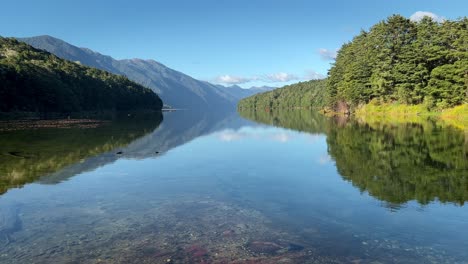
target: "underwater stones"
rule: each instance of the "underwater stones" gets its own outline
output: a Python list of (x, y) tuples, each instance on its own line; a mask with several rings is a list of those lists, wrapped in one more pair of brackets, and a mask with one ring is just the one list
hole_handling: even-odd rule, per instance
[(234, 235), (235, 233), (235, 231), (231, 229), (227, 230), (226, 230), (222, 232), (222, 236), (226, 237), (230, 237)]
[(192, 245), (186, 249), (187, 253), (188, 253), (194, 258), (200, 258), (206, 256), (208, 253), (208, 251), (204, 248), (200, 246), (196, 245)]
[(263, 241), (251, 241), (253, 242), (249, 242), (246, 246), (248, 250), (254, 253), (261, 254), (276, 254), (278, 250), (279, 251), (283, 248), (279, 245), (273, 242)]

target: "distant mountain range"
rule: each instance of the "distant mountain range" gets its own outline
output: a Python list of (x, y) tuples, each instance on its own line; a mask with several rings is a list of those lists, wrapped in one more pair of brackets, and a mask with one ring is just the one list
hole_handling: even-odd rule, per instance
[(22, 41), (36, 48), (45, 50), (61, 58), (80, 63), (84, 65), (108, 71), (112, 73), (123, 75), (134, 81), (154, 90), (162, 99), (165, 104), (175, 108), (182, 108), (192, 110), (197, 110), (211, 108), (233, 108), (239, 100), (257, 93), (267, 91), (274, 89), (273, 87), (255, 87), (252, 89), (244, 89), (238, 86), (225, 87), (221, 85), (217, 85), (204, 81), (197, 80), (185, 74), (169, 68), (154, 60), (132, 59), (117, 60), (109, 56), (104, 55), (87, 48), (80, 48), (59, 39), (45, 35), (27, 38), (17, 38)]
[(257, 87), (243, 88), (237, 85), (234, 85), (226, 87), (222, 85), (217, 85), (217, 87), (227, 93), (238, 101), (244, 98), (260, 93), (271, 91), (277, 88), (278, 87), (271, 87), (265, 86)]

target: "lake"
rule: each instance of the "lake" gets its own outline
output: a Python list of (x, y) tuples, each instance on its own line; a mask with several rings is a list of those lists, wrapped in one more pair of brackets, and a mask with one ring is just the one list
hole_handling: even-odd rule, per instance
[(314, 112), (294, 111), (205, 113), (197, 114), (186, 111), (170, 112), (160, 116), (129, 117), (107, 122), (95, 127), (40, 128), (34, 129), (4, 129), (0, 131), (0, 263), (468, 263), (468, 171), (468, 132), (430, 120), (396, 123), (368, 122), (328, 118)]

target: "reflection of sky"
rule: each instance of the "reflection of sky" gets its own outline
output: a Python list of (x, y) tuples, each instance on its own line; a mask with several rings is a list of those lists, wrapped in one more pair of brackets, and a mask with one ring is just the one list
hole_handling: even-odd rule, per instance
[[(284, 129), (275, 128), (253, 127), (243, 127), (237, 130), (227, 129), (214, 133), (213, 136), (224, 142), (229, 142), (248, 141), (252, 144), (263, 144), (269, 142), (288, 143), (297, 144), (297, 143), (301, 144), (305, 147), (309, 147), (311, 151), (315, 154), (313, 160), (322, 165), (329, 164), (332, 160), (328, 154), (326, 149), (321, 148), (324, 142), (325, 136), (320, 134), (312, 134)], [(316, 152), (319, 150), (323, 151), (320, 153)], [(264, 141), (260, 142), (255, 143), (255, 141)]]
[(315, 135), (306, 133), (296, 132), (289, 130), (274, 128), (248, 127), (243, 127), (237, 130), (229, 129), (214, 133), (222, 141), (236, 141), (245, 139), (268, 140), (276, 141), (285, 143), (292, 140), (301, 140), (305, 139), (311, 143), (313, 143), (319, 138), (323, 137), (323, 135)]

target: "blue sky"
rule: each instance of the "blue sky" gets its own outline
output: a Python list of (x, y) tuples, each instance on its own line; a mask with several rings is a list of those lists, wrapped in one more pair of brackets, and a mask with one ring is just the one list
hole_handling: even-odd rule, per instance
[(0, 9), (0, 36), (23, 37), (48, 34), (81, 47), (86, 47), (118, 59), (127, 58), (154, 59), (170, 67), (202, 80), (227, 84), (240, 84), (245, 87), (253, 85), (281, 85), (326, 75), (332, 61), (327, 59), (345, 42), (351, 40), (354, 35), (391, 15), (396, 13), (409, 17), (417, 11), (425, 11), (451, 20), (468, 15), (468, 0), (335, 0), (323, 1), (301, 0), (146, 0), (123, 1), (119, 0), (82, 0), (78, 1), (64, 0), (39, 1), (35, 0), (3, 0)]

